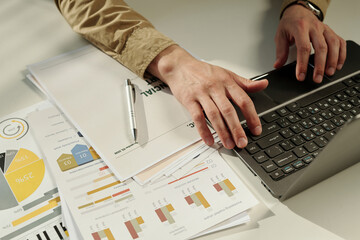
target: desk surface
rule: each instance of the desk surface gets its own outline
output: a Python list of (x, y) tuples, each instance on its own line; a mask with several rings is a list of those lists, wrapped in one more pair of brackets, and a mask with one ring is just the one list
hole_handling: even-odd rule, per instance
[[(205, 60), (225, 67), (245, 77), (250, 77), (271, 70), (275, 57), (275, 45), (273, 40), (276, 32), (281, 1), (201, 0), (196, 1), (184, 0), (180, 1), (158, 0), (136, 0), (129, 3), (152, 22), (158, 29), (175, 40), (194, 55)], [(360, 163), (282, 203), (271, 197), (261, 184), (231, 152), (224, 150), (223, 156), (263, 204), (250, 211), (251, 218), (258, 221), (206, 236), (200, 239), (358, 239), (360, 232), (358, 225), (360, 221), (360, 190), (354, 183), (360, 183)], [(1, 62), (0, 66), (2, 77), (0, 84), (0, 117), (41, 101), (44, 97), (25, 79), (26, 65), (84, 46), (87, 42), (73, 32), (59, 13), (52, 0), (34, 0), (28, 1), (15, 0), (0, 2), (0, 23), (1, 41), (0, 50)], [(358, 30), (360, 1), (350, 0), (345, 3), (341, 1), (333, 1), (328, 11), (325, 21), (334, 30), (345, 39), (351, 39), (360, 44), (360, 34)]]

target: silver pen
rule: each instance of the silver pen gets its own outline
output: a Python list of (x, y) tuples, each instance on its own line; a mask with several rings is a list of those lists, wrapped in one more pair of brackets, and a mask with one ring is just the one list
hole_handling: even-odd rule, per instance
[(128, 110), (129, 114), (130, 126), (132, 132), (133, 138), (136, 143), (137, 140), (137, 134), (136, 119), (134, 103), (135, 103), (135, 99), (134, 90), (135, 90), (129, 78), (125, 82), (126, 91), (127, 99)]

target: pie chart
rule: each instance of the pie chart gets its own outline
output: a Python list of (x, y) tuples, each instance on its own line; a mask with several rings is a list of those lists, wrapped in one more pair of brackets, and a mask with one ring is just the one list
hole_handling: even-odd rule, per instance
[(31, 151), (23, 148), (18, 149), (20, 150), (7, 150), (3, 153), (0, 153), (0, 210), (8, 209), (19, 205), (19, 203), (23, 201), (33, 194), (40, 185), (43, 180), (45, 173), (45, 166), (44, 161)]

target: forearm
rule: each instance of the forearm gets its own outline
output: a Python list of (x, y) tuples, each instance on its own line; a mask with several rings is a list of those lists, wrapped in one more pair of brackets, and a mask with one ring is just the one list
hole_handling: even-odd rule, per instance
[(129, 7), (123, 0), (112, 0), (108, 1), (96, 0), (89, 1), (81, 0), (71, 1), (73, 0), (55, 0), (60, 11), (69, 24), (74, 30), (100, 49), (127, 67), (138, 75), (142, 77), (148, 66), (157, 55), (165, 49), (176, 43), (156, 30), (149, 21)]

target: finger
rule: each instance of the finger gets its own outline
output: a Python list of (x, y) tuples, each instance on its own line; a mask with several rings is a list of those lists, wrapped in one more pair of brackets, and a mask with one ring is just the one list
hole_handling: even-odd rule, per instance
[(285, 34), (282, 33), (284, 32), (278, 32), (276, 35), (275, 39), (276, 49), (276, 60), (274, 64), (274, 68), (278, 68), (282, 66), (286, 63), (288, 57), (289, 51), (289, 43)]
[(332, 76), (335, 72), (336, 68), (338, 64), (339, 55), (340, 47), (340, 41), (338, 37), (331, 29), (328, 29), (324, 31), (324, 35), (328, 48), (328, 52), (326, 62), (326, 74)]
[(233, 106), (230, 102), (226, 95), (222, 94), (213, 94), (212, 98), (215, 103), (220, 111), (223, 118), (228, 128), (237, 147), (242, 148), (246, 147), (248, 141), (245, 133), (241, 125), (237, 114)]
[(342, 69), (344, 62), (345, 64), (346, 54), (347, 56), (346, 41), (344, 39), (340, 38), (340, 47), (338, 63), (337, 68), (338, 70)]
[(187, 108), (188, 110), (191, 115), (199, 134), (204, 142), (208, 145), (210, 146), (214, 144), (214, 140), (212, 135), (207, 125), (203, 111), (201, 107), (198, 102), (194, 102), (188, 107)]
[[(258, 92), (264, 90), (268, 85), (268, 80), (265, 79), (257, 80), (256, 81), (247, 79), (235, 74), (232, 74), (232, 78), (245, 92), (250, 93)], [(234, 87), (232, 86), (227, 86), (230, 87)]]
[(315, 62), (313, 77), (314, 82), (319, 83), (321, 83), (323, 78), (326, 62), (328, 50), (328, 46), (325, 40), (324, 36), (322, 32), (315, 31), (311, 31), (310, 34), (311, 41), (315, 51), (314, 64)]
[(232, 87), (227, 89), (230, 97), (240, 109), (247, 122), (247, 124), (252, 134), (256, 135), (260, 135), (262, 131), (261, 123), (256, 111), (253, 103), (249, 96), (240, 88)]
[(306, 76), (307, 69), (309, 57), (311, 52), (311, 49), (309, 35), (305, 33), (300, 34), (298, 31), (294, 37), (297, 50), (297, 55), (296, 74), (296, 78), (300, 81), (304, 81)]
[(207, 117), (211, 123), (218, 135), (225, 148), (230, 149), (234, 148), (235, 145), (230, 134), (229, 133), (225, 124), (223, 120), (219, 110), (213, 101), (210, 97), (205, 97), (201, 99), (199, 99), (200, 106), (201, 105), (204, 110)]

